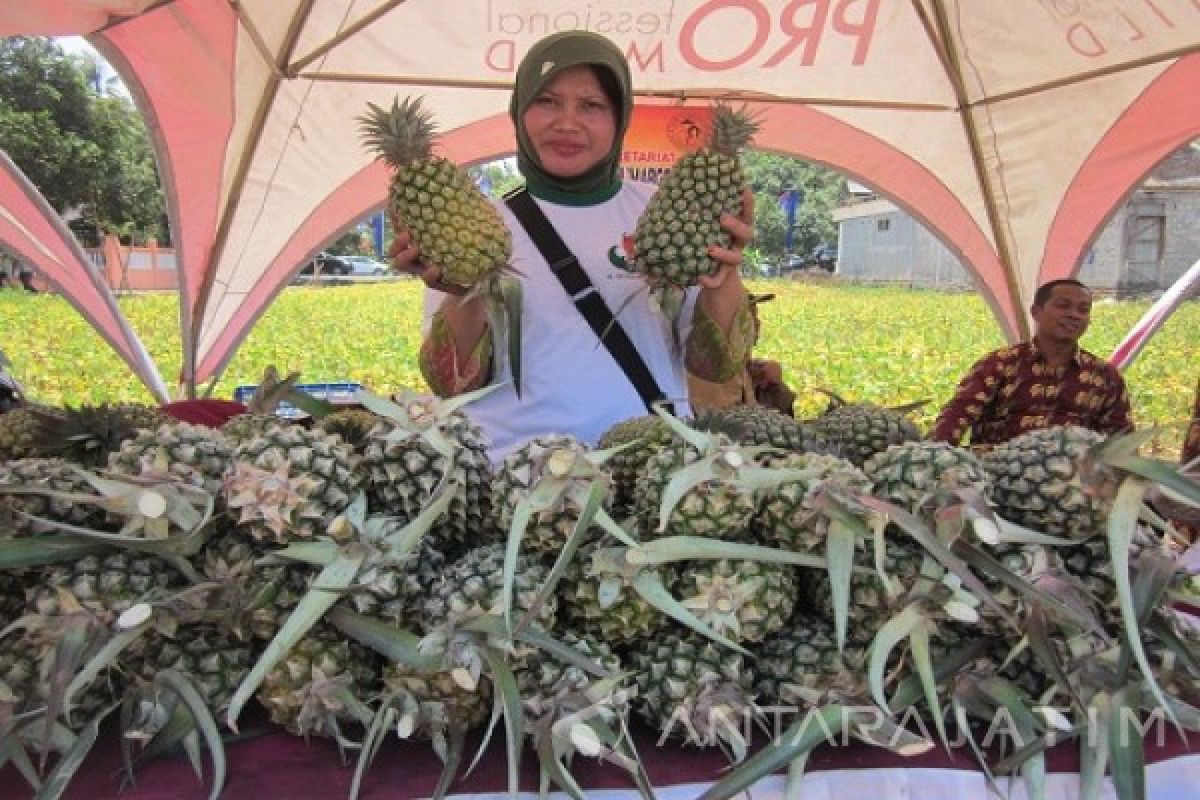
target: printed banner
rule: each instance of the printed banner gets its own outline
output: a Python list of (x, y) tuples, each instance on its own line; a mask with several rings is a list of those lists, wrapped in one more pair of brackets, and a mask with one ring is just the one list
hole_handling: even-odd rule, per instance
[(622, 179), (643, 181), (657, 183), (665, 172), (671, 168), (679, 157), (687, 152), (699, 149), (708, 140), (712, 122), (712, 110), (706, 107), (670, 106), (635, 106), (624, 142), (625, 146), (620, 161), (620, 174)]

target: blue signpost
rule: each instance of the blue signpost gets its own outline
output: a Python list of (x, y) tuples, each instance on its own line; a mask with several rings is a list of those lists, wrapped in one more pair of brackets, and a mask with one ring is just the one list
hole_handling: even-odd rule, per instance
[(785, 250), (788, 255), (792, 254), (795, 223), (797, 209), (803, 201), (804, 195), (803, 189), (793, 188), (784, 189), (779, 196), (779, 205), (786, 218)]
[(375, 254), (377, 258), (383, 259), (385, 255), (384, 250), (384, 213), (380, 211), (370, 219), (370, 226)]

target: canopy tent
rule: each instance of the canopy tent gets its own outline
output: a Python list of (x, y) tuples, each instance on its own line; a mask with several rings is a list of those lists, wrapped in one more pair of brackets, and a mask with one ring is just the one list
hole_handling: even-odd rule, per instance
[[(426, 94), (443, 127), (442, 154), (467, 164), (511, 153), (514, 141), (505, 110), (515, 64), (532, 43), (553, 29), (586, 28), (610, 36), (629, 56), (642, 103), (703, 104), (714, 96), (748, 101), (764, 115), (756, 146), (821, 162), (869, 184), (920, 218), (969, 267), (1010, 342), (1028, 337), (1031, 293), (1043, 280), (1073, 275), (1087, 246), (1119, 203), (1160, 160), (1200, 133), (1200, 3), (1195, 0), (789, 0), (456, 0), (44, 0), (0, 7), (0, 34), (85, 35), (118, 69), (150, 123), (169, 197), (173, 239), (179, 253), (185, 387), (218, 375), (249, 328), (299, 265), (337, 232), (383, 202), (388, 175), (360, 145), (355, 119), (367, 102), (386, 103), (397, 93)], [(33, 210), (10, 207), (7, 195), (0, 203), (19, 222)], [(75, 298), (86, 309), (100, 300)]]
[(5, 153), (0, 150), (0, 197), (5, 198), (0, 208), (0, 241), (35, 265), (44, 278), (69, 300), (132, 369), (160, 402), (168, 399), (167, 389), (154, 363), (116, 304), (115, 298), (60, 218)]

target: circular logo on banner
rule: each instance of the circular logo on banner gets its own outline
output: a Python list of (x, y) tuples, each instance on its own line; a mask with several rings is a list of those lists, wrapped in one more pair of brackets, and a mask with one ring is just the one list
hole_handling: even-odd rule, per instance
[(702, 108), (699, 113), (691, 109), (683, 109), (673, 115), (667, 124), (666, 133), (671, 144), (681, 150), (695, 150), (704, 146), (709, 138), (710, 121), (707, 113)]

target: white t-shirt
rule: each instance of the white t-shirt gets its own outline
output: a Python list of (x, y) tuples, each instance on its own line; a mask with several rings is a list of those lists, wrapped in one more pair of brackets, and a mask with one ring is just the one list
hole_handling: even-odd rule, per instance
[[(550, 433), (568, 433), (593, 446), (605, 431), (619, 421), (648, 413), (637, 391), (581, 315), (521, 225), (503, 203), (497, 203), (513, 235), (514, 264), (523, 288), (521, 398), (517, 397), (507, 366), (493, 378), (506, 384), (465, 408), (491, 441), (490, 456), (496, 462), (534, 436)], [(633, 233), (638, 218), (657, 186), (626, 181), (613, 198), (588, 207), (560, 205), (540, 199), (535, 200), (577, 259), (637, 349), (666, 397), (675, 403), (677, 414), (687, 414), (686, 385), (681, 352), (675, 347), (668, 319), (652, 300), (644, 279), (610, 263), (609, 253), (623, 254), (621, 236)], [(696, 293), (690, 290), (678, 323), (678, 340), (681, 348), (690, 328)], [(426, 327), (445, 295), (429, 289), (425, 302)]]

